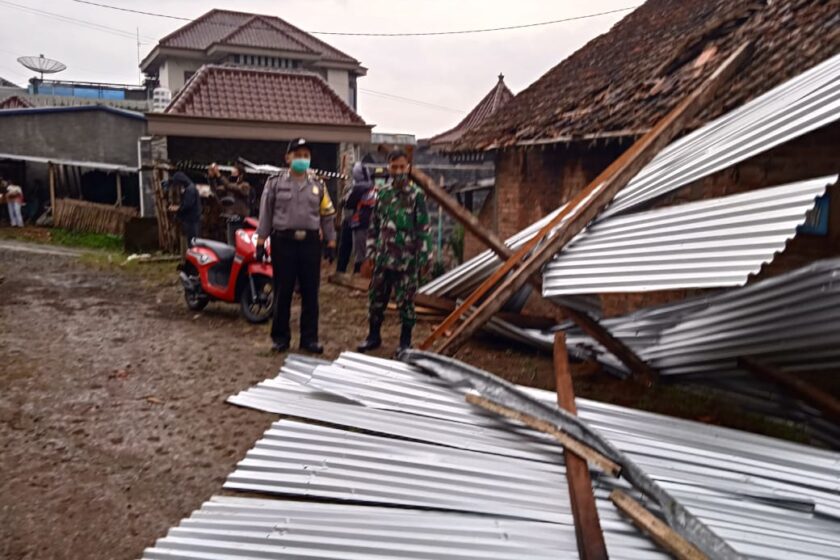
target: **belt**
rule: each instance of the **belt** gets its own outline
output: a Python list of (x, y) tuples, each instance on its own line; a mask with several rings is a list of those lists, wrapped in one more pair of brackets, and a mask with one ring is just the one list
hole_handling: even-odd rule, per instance
[(315, 239), (319, 239), (319, 230), (308, 230), (304, 229), (300, 230), (278, 230), (273, 233), (282, 239), (289, 239), (297, 241), (301, 241)]

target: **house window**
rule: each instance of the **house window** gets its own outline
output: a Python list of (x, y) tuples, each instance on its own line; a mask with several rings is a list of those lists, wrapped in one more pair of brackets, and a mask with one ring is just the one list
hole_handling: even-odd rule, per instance
[(184, 74), (184, 83), (186, 83), (195, 73), (195, 71), (185, 71)]

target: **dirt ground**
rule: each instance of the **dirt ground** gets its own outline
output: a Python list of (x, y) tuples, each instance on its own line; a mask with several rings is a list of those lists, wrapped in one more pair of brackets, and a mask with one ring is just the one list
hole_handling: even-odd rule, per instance
[[(173, 263), (121, 266), (106, 254), (91, 255), (45, 245), (23, 245), (0, 238), (0, 482), (0, 559), (134, 558), (210, 496), (221, 491), (223, 479), (276, 417), (223, 403), (227, 397), (277, 373), (283, 358), (269, 351), (268, 325), (252, 326), (241, 319), (235, 306), (215, 303), (199, 314), (188, 311), (183, 303)], [(321, 294), (321, 331), (327, 359), (355, 346), (366, 332), (366, 295), (324, 282)], [(552, 388), (551, 357), (491, 339), (479, 339), (465, 348), (457, 357), (521, 383)], [(667, 411), (715, 422), (717, 411), (688, 406), (670, 393), (660, 400), (627, 383), (600, 376), (576, 381), (577, 394)], [(386, 346), (377, 353), (388, 357), (397, 343), (397, 319), (391, 314), (385, 328)], [(431, 319), (418, 324), (418, 338), (431, 331)]]
[[(0, 557), (5, 559), (86, 558), (137, 558), (145, 548), (222, 487), (223, 479), (275, 418), (271, 415), (224, 404), (225, 398), (277, 373), (283, 357), (269, 352), (268, 326), (251, 326), (241, 319), (235, 306), (215, 303), (199, 315), (188, 311), (180, 298), (174, 264), (138, 265), (128, 270), (107, 263), (104, 257), (77, 256), (76, 251), (48, 246), (25, 246), (0, 239), (0, 473)], [(321, 329), (327, 359), (355, 346), (365, 334), (365, 295), (324, 283), (322, 290)], [(381, 356), (389, 356), (397, 342), (396, 320), (388, 320)], [(534, 375), (523, 365), (523, 377)], [(431, 329), (427, 321), (418, 330)]]

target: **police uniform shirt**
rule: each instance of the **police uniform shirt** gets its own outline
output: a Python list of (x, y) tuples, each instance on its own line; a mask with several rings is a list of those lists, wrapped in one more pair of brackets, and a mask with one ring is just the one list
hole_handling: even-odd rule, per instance
[(335, 210), (324, 183), (312, 173), (308, 173), (301, 179), (295, 179), (288, 171), (268, 178), (262, 196), (260, 207), (258, 235), (263, 240), (273, 232), (288, 230), (315, 230), (322, 229), (325, 241), (335, 241), (336, 235), (333, 219)]

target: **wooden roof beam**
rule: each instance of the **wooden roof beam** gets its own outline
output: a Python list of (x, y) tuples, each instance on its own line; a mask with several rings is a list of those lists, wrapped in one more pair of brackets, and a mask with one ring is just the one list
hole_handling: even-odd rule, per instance
[[(749, 43), (744, 43), (729, 57), (696, 89), (656, 124), (654, 128), (634, 144), (583, 190), (574, 197), (564, 209), (531, 240), (525, 244), (476, 290), (442, 324), (444, 334), (448, 332), (459, 319), (463, 318), (461, 324), (453, 330), (439, 351), (451, 356), (480, 328), (543, 266), (590, 223), (611, 201), (618, 192), (685, 128), (686, 123), (713, 99), (720, 86), (738, 69), (749, 53)], [(474, 312), (465, 317), (466, 312), (483, 297), (484, 299)], [(563, 226), (552, 238), (546, 239), (553, 229), (562, 224)]]

